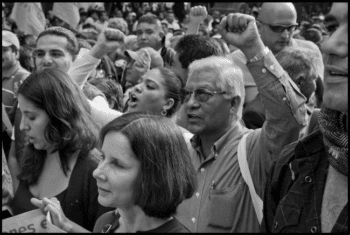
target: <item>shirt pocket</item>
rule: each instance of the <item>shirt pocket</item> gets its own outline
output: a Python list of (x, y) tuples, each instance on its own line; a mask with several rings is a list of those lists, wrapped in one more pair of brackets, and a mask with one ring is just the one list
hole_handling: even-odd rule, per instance
[(233, 221), (236, 211), (237, 206), (241, 198), (243, 193), (242, 188), (243, 184), (239, 183), (231, 187), (223, 189), (211, 190), (209, 196), (208, 225), (214, 227), (218, 227), (224, 229), (231, 229), (233, 225)]

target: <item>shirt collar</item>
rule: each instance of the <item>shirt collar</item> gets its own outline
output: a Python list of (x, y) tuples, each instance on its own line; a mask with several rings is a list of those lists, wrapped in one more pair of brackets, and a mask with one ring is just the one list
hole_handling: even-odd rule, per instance
[[(242, 125), (240, 121), (237, 121), (228, 131), (215, 142), (211, 150), (215, 153), (220, 153), (226, 146), (229, 142), (231, 143), (236, 140), (241, 138), (245, 129)], [(201, 140), (199, 135), (195, 135), (190, 139), (192, 147), (198, 151), (201, 151)]]

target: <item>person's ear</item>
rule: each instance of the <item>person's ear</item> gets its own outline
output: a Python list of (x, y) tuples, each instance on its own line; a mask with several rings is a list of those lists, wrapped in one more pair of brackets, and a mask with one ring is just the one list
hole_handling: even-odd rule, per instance
[(167, 110), (167, 111), (172, 108), (175, 102), (173, 98), (168, 98), (170, 99), (167, 99), (166, 103), (163, 107), (163, 109)]
[(165, 35), (164, 31), (161, 29), (159, 32), (159, 36), (162, 40)]
[(234, 96), (233, 99), (232, 97), (230, 101), (231, 105), (231, 112), (234, 114), (236, 114), (238, 110), (238, 109), (240, 106), (241, 102), (243, 102), (240, 96)]

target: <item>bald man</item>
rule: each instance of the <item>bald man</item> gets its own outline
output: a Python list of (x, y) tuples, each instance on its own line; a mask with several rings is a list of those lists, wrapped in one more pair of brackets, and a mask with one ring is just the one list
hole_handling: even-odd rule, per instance
[[(294, 31), (297, 26), (297, 12), (292, 2), (266, 2), (262, 4), (260, 13), (256, 23), (262, 40), (265, 46), (267, 46), (272, 52), (275, 55), (283, 49), (289, 46), (307, 48), (315, 51), (320, 61), (322, 61), (322, 55), (317, 45), (310, 41), (292, 38)], [(246, 94), (245, 99), (245, 104), (246, 104), (253, 100), (258, 93), (254, 80), (245, 65), (247, 61), (244, 55), (240, 50), (237, 50), (231, 54), (231, 58), (242, 67), (244, 75), (245, 90)], [(318, 66), (318, 75), (323, 81), (323, 73), (324, 69), (323, 62), (321, 62), (322, 66)]]

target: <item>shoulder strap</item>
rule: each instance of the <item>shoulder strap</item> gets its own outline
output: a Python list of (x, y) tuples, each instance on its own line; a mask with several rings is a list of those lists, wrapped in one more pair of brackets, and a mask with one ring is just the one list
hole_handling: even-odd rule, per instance
[(243, 178), (247, 185), (248, 185), (252, 200), (254, 207), (259, 223), (260, 224), (261, 224), (263, 216), (263, 203), (262, 199), (258, 196), (255, 190), (252, 178), (250, 172), (247, 160), (246, 147), (246, 139), (250, 132), (245, 134), (244, 134), (238, 145), (238, 153), (237, 151), (239, 165)]

